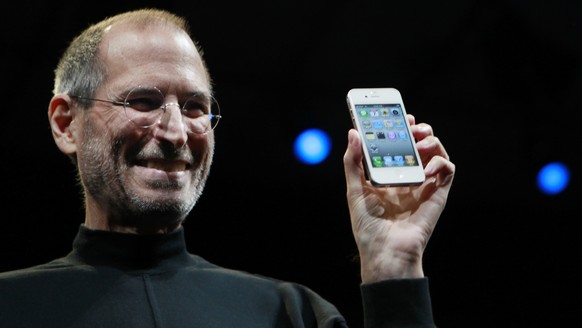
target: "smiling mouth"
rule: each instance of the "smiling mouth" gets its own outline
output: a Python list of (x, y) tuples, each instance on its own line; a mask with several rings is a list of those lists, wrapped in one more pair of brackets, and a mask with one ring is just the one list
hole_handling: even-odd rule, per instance
[(168, 160), (152, 159), (140, 161), (136, 164), (139, 166), (147, 167), (147, 168), (159, 170), (167, 172), (177, 172), (189, 170), (191, 166), (189, 163), (179, 160)]

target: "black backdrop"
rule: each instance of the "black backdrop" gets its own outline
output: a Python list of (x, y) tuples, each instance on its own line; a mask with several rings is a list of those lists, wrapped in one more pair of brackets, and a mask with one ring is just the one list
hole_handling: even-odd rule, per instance
[[(188, 17), (205, 54), (224, 116), (216, 132), (217, 146), (215, 161), (205, 194), (185, 225), (190, 250), (218, 264), (307, 284), (338, 306), (355, 328), (360, 326), (359, 274), (344, 196), (345, 192), (342, 162), (350, 122), (345, 103), (345, 93), (352, 87), (392, 86), (401, 90), (409, 111), (420, 121), (429, 122), (445, 145), (458, 170), (448, 205), (426, 251), (425, 272), (430, 278), (436, 322), (443, 327), (563, 327), (579, 316), (580, 268), (579, 193), (580, 106), (578, 97), (582, 86), (582, 6), (579, 2), (551, 1), (360, 1), (308, 2), (283, 0), (252, 3), (223, 1), (126, 1), (122, 3), (73, 1), (13, 3), (2, 12), (2, 64), (4, 124), (2, 130), (3, 211), (0, 232), (0, 272), (40, 263), (66, 254), (84, 213), (72, 166), (53, 144), (46, 117), (46, 107), (51, 96), (53, 68), (69, 40), (88, 24), (124, 10), (148, 6), (169, 9)], [(303, 166), (296, 161), (291, 150), (294, 137), (308, 126), (328, 130), (333, 142), (331, 156), (319, 166)], [(541, 195), (535, 188), (535, 174), (544, 162), (561, 159), (572, 169), (572, 183), (562, 194), (553, 197)]]

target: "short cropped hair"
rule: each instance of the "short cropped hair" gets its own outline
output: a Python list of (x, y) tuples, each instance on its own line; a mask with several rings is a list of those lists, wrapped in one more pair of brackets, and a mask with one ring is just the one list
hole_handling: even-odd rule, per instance
[[(111, 26), (121, 22), (128, 22), (139, 27), (145, 27), (149, 25), (162, 23), (176, 28), (183, 31), (191, 38), (202, 57), (202, 52), (192, 37), (188, 23), (184, 18), (164, 10), (147, 8), (127, 12), (112, 16), (90, 26), (73, 39), (61, 57), (55, 70), (53, 94), (66, 93), (81, 97), (92, 98), (97, 90), (107, 79), (107, 69), (99, 55), (99, 47), (105, 31)], [(208, 71), (203, 60), (204, 70), (209, 82)], [(81, 107), (89, 107), (89, 103), (80, 102)]]

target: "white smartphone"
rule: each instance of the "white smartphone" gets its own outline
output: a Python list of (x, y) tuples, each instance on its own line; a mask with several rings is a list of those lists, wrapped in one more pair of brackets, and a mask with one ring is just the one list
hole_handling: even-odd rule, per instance
[(371, 183), (377, 186), (420, 185), (425, 179), (423, 166), (415, 144), (415, 140), (411, 133), (403, 101), (400, 92), (394, 88), (356, 88), (348, 91), (347, 101), (351, 118), (355, 128), (360, 132), (362, 142), (366, 172)]

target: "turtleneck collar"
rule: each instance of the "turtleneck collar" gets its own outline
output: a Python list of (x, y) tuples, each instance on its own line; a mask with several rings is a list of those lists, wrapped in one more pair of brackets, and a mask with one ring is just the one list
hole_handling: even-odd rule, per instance
[(167, 234), (142, 235), (89, 229), (85, 225), (81, 225), (73, 243), (73, 250), (68, 257), (73, 261), (93, 266), (106, 266), (125, 271), (140, 271), (152, 273), (166, 272), (183, 267), (189, 263), (190, 259), (186, 249), (183, 226), (175, 231)]

